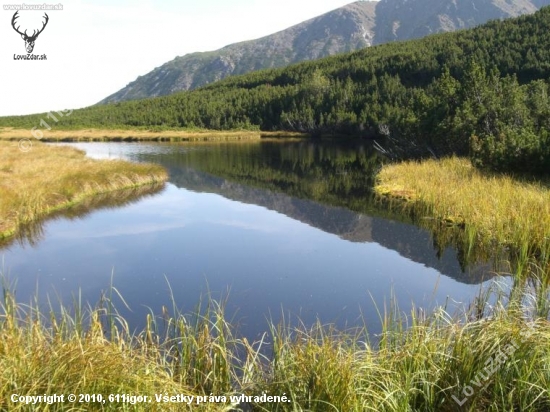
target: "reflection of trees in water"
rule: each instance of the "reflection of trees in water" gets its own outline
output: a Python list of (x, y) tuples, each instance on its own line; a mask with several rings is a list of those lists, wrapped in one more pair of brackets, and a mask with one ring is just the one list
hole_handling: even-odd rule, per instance
[[(467, 249), (459, 236), (460, 230), (425, 225), (424, 219), (418, 219), (398, 206), (389, 205), (373, 198), (372, 188), (378, 171), (383, 161), (368, 142), (357, 142), (347, 145), (308, 141), (294, 142), (268, 142), (245, 144), (217, 144), (180, 151), (176, 145), (175, 150), (153, 155), (139, 155), (140, 160), (160, 163), (170, 171), (171, 181), (176, 186), (199, 192), (216, 193), (233, 200), (262, 206), (352, 242), (374, 242), (396, 251), (407, 258), (433, 268), (463, 283), (479, 283), (492, 277), (495, 266), (486, 262), (491, 261), (491, 255), (465, 253)], [(455, 230), (455, 235), (449, 236), (451, 230)]]
[(86, 198), (77, 204), (68, 208), (53, 212), (49, 214), (44, 218), (25, 225), (21, 225), (14, 236), (0, 241), (0, 249), (8, 247), (16, 242), (22, 246), (26, 245), (35, 246), (44, 238), (44, 226), (49, 221), (62, 218), (72, 220), (82, 218), (95, 211), (105, 209), (113, 209), (131, 204), (158, 193), (163, 189), (164, 184), (158, 184), (156, 185), (147, 185), (134, 188), (119, 190), (107, 193), (99, 194)]
[(327, 204), (342, 206), (352, 210), (362, 209), (365, 204), (369, 205), (375, 176), (379, 169), (383, 160), (368, 142), (333, 143), (324, 141), (320, 143), (308, 140), (295, 142), (268, 142), (245, 144), (220, 144), (195, 148), (184, 152), (177, 152), (149, 155), (139, 155), (140, 160), (157, 162), (170, 169), (192, 168), (239, 183), (271, 190), (306, 199), (319, 201)]

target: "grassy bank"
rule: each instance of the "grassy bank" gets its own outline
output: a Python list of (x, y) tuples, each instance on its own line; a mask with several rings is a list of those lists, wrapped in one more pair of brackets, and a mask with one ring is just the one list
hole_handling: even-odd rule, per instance
[(0, 249), (3, 249), (14, 243), (19, 242), (23, 244), (36, 245), (45, 238), (45, 233), (44, 229), (47, 222), (57, 218), (63, 218), (67, 219), (82, 218), (91, 213), (104, 209), (110, 209), (123, 207), (142, 200), (147, 197), (156, 195), (164, 189), (164, 182), (151, 184), (108, 192), (86, 197), (77, 203), (68, 208), (59, 209), (49, 212), (45, 218), (41, 218), (19, 227), (14, 236), (11, 236), (0, 239)]
[[(87, 129), (65, 130), (58, 128), (54, 128), (51, 130), (42, 130), (43, 135), (42, 140), (47, 141), (218, 141), (241, 140), (255, 140), (264, 137), (304, 137), (305, 134), (289, 132), (263, 132), (246, 130), (224, 131), (215, 131), (204, 129), (172, 129), (172, 130), (140, 128), (110, 129)], [(5, 127), (0, 129), (0, 140), (11, 140), (28, 139), (34, 142), (34, 139), (28, 129), (22, 129)]]
[(422, 218), (431, 218), (447, 224), (463, 227), (468, 240), (472, 242), (469, 247), (492, 247), (496, 245), (503, 245), (513, 249), (523, 258), (534, 256), (546, 263), (550, 256), (550, 186), (548, 181), (519, 179), (511, 176), (484, 173), (474, 168), (467, 159), (448, 158), (440, 160), (430, 160), (422, 162), (406, 162), (384, 166), (378, 176), (378, 184), (375, 189), (379, 195), (404, 200), (404, 207), (413, 211)]
[(19, 150), (18, 143), (0, 141), (0, 239), (13, 235), (23, 226), (46, 216), (51, 213), (77, 204), (92, 196), (165, 181), (167, 177), (166, 171), (159, 166), (144, 164), (134, 164), (122, 161), (100, 161), (87, 158), (84, 152), (66, 147), (53, 147), (34, 141), (32, 150), (25, 152)]
[[(233, 325), (226, 321), (223, 304), (208, 301), (193, 314), (180, 314), (175, 306), (147, 316), (145, 329), (135, 334), (105, 296), (95, 307), (86, 309), (77, 301), (73, 307), (48, 310), (35, 301), (25, 305), (16, 302), (11, 286), (4, 279), (4, 293), (0, 305), (0, 411), (85, 411), (94, 410), (179, 411), (184, 410), (225, 411), (237, 410), (238, 401), (231, 403), (231, 396), (245, 395), (251, 398), (240, 405), (244, 411), (396, 411), (550, 411), (550, 328), (549, 269), (532, 264), (529, 278), (515, 282), (511, 291), (484, 294), (462, 313), (449, 314), (443, 306), (430, 313), (417, 309), (405, 316), (394, 304), (381, 316), (383, 327), (380, 336), (368, 338), (368, 329), (341, 331), (322, 325), (294, 328), (286, 324), (276, 325), (266, 323), (266, 333), (260, 342), (250, 342), (238, 336)], [(19, 152), (16, 143), (0, 142), (0, 202), (16, 198), (17, 188), (26, 183), (27, 196), (3, 210), (28, 211), (20, 205), (37, 205), (37, 216), (49, 201), (64, 200), (64, 204), (70, 204), (98, 192), (115, 190), (119, 183), (140, 184), (143, 179), (161, 180), (166, 177), (163, 171), (152, 166), (110, 161), (102, 162), (86, 159), (81, 151), (38, 144), (28, 153)], [(457, 177), (441, 176), (431, 186), (444, 183), (465, 197), (468, 191), (459, 186), (459, 182), (470, 182), (478, 195), (489, 190), (489, 181), (497, 179), (494, 190), (512, 191), (509, 197), (528, 197), (528, 193), (516, 192), (521, 186), (537, 193), (546, 193), (543, 183), (521, 183), (509, 178), (480, 175), (458, 158), (429, 166), (424, 177), (416, 168), (426, 164), (411, 164), (416, 181), (427, 179), (439, 169), (453, 170)], [(408, 198), (408, 204), (428, 210), (423, 193), (402, 183), (396, 183), (394, 176), (378, 188), (379, 192)], [(68, 401), (25, 405), (21, 397), (77, 394), (77, 402)], [(438, 216), (453, 222), (468, 222), (467, 215), (445, 208)], [(262, 402), (263, 393), (272, 396), (287, 397), (290, 402)], [(480, 229), (476, 229), (482, 239), (500, 239)], [(496, 193), (489, 194), (495, 203), (505, 202)], [(537, 214), (538, 224), (544, 223), (545, 216)], [(149, 396), (143, 403), (134, 396)], [(64, 206), (52, 202), (50, 210)], [(193, 397), (189, 406), (183, 399)], [(431, 206), (432, 215), (436, 215), (436, 206)], [(85, 393), (95, 398), (80, 398)], [(505, 179), (512, 187), (506, 189)]]
[[(377, 343), (367, 341), (365, 330), (344, 333), (319, 325), (294, 329), (286, 325), (271, 325), (260, 342), (251, 343), (236, 336), (231, 325), (226, 322), (222, 304), (211, 302), (191, 316), (164, 307), (161, 316), (147, 315), (147, 328), (138, 334), (131, 334), (125, 320), (118, 315), (108, 300), (103, 300), (94, 309), (84, 310), (78, 305), (55, 314), (38, 310), (35, 303), (28, 306), (15, 303), (13, 295), (6, 288), (0, 312), (0, 410), (21, 411), (38, 410), (36, 405), (26, 405), (11, 397), (62, 394), (100, 394), (106, 403), (92, 401), (55, 403), (49, 406), (50, 411), (118, 410), (159, 411), (201, 410), (231, 411), (239, 405), (246, 411), (505, 411), (548, 411), (550, 407), (550, 325), (546, 318), (537, 317), (537, 311), (528, 311), (520, 302), (534, 302), (522, 289), (504, 308), (502, 294), (489, 309), (486, 300), (478, 301), (474, 308), (453, 318), (441, 308), (428, 316), (418, 309), (406, 318), (394, 307), (383, 318), (384, 327)], [(108, 397), (112, 394), (146, 395), (152, 402), (132, 404)], [(155, 396), (194, 396), (192, 404), (158, 401)], [(259, 396), (288, 396), (289, 402), (263, 402)], [(231, 401), (230, 397), (243, 394), (252, 397), (246, 402)], [(479, 320), (480, 310), (490, 317)]]

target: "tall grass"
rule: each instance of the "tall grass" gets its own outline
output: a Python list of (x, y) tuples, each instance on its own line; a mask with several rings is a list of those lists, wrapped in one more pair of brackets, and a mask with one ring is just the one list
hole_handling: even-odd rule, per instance
[(87, 158), (84, 152), (69, 147), (53, 147), (35, 141), (31, 151), (25, 153), (19, 150), (17, 143), (0, 141), (0, 239), (14, 234), (23, 226), (33, 222), (53, 212), (79, 203), (90, 197), (129, 188), (163, 182), (167, 179), (167, 173), (161, 166), (146, 164), (135, 164), (123, 161), (100, 161)]
[(541, 261), (548, 262), (550, 257), (550, 182), (541, 180), (530, 180), (499, 174), (488, 174), (475, 169), (467, 159), (453, 157), (439, 160), (432, 160), (385, 165), (378, 176), (378, 184), (374, 190), (380, 195), (404, 199), (403, 206), (422, 218), (431, 218), (448, 225), (463, 228), (469, 250), (499, 246), (503, 246), (513, 251), (519, 261), (526, 262), (529, 257), (535, 256)]
[[(232, 340), (228, 326), (222, 318), (223, 308), (211, 302), (209, 307), (191, 316), (184, 316), (179, 313), (169, 316), (166, 307), (160, 319), (148, 315), (146, 329), (139, 334), (132, 334), (127, 322), (118, 313), (109, 296), (103, 296), (97, 306), (84, 308), (77, 298), (72, 307), (62, 306), (55, 313), (52, 306), (48, 312), (39, 309), (37, 301), (24, 305), (16, 302), (10, 288), (5, 285), (3, 303), (0, 307), (0, 410), (12, 411), (45, 409), (45, 403), (27, 406), (20, 402), (12, 402), (11, 395), (100, 394), (107, 399), (105, 403), (67, 402), (50, 405), (49, 410), (85, 411), (92, 410), (222, 410), (219, 404), (204, 403), (186, 409), (186, 403), (156, 403), (154, 394), (190, 396), (215, 394), (230, 395), (233, 379)], [(109, 401), (108, 394), (147, 395), (153, 402), (140, 405)], [(119, 292), (113, 287), (109, 295)]]
[[(366, 328), (343, 332), (322, 324), (294, 328), (286, 323), (266, 325), (266, 333), (260, 342), (250, 343), (244, 338), (236, 337), (232, 325), (226, 321), (223, 303), (207, 300), (192, 314), (184, 315), (174, 308), (163, 308), (161, 314), (148, 314), (145, 330), (134, 335), (107, 295), (94, 307), (83, 308), (78, 298), (72, 308), (63, 307), (56, 312), (39, 310), (37, 301), (25, 306), (16, 302), (9, 285), (5, 285), (3, 303), (0, 309), (0, 410), (33, 410), (37, 408), (10, 401), (12, 394), (28, 395), (72, 393), (148, 395), (153, 403), (131, 405), (108, 401), (104, 404), (84, 403), (60, 403), (49, 406), (47, 410), (175, 410), (338, 411), (548, 411), (550, 407), (550, 323), (537, 308), (537, 301), (548, 300), (548, 287), (517, 282), (506, 294), (500, 286), (492, 293), (482, 293), (476, 305), (452, 316), (441, 307), (428, 314), (416, 308), (407, 316), (394, 303), (391, 311), (381, 313), (383, 329), (380, 335), (369, 338)], [(227, 396), (226, 402), (193, 404), (156, 403), (154, 394), (198, 396)], [(289, 402), (264, 402), (251, 398), (240, 404), (231, 403), (230, 395), (260, 396), (264, 394), (289, 397)], [(460, 407), (452, 396), (464, 403)]]
[[(550, 356), (546, 348), (550, 342), (550, 328), (546, 318), (526, 318), (511, 305), (505, 309), (502, 294), (493, 308), (487, 308), (488, 318), (473, 320), (474, 311), (468, 311), (457, 317), (452, 317), (441, 308), (427, 315), (415, 310), (408, 317), (395, 311), (393, 316), (384, 318), (383, 330), (376, 345), (360, 339), (358, 334), (328, 333), (319, 324), (308, 332), (285, 330), (277, 333), (277, 341), (271, 375), (265, 383), (266, 389), (291, 392), (295, 406), (274, 405), (268, 410), (377, 411), (491, 411), (512, 410), (546, 411), (550, 406)], [(512, 343), (522, 342), (490, 377), (483, 369)], [(453, 398), (464, 401), (463, 390), (468, 386), (474, 386), (474, 392), (460, 407)], [(530, 328), (534, 331), (528, 340), (521, 339), (520, 332)], [(474, 385), (472, 381), (481, 382), (481, 388)]]

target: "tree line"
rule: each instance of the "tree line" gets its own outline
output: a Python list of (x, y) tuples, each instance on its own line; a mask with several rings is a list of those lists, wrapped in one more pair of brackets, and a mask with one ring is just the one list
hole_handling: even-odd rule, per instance
[[(474, 29), (430, 36), (423, 39), (381, 45), (356, 52), (298, 64), (284, 68), (264, 70), (229, 78), (196, 90), (155, 98), (96, 106), (78, 110), (60, 119), (57, 128), (115, 128), (142, 127), (152, 129), (187, 128), (204, 128), (216, 130), (248, 129), (300, 131), (316, 135), (352, 135), (381, 139), (381, 144), (390, 156), (403, 157), (442, 156), (451, 154), (470, 155), (475, 166), (496, 170), (544, 173), (550, 165), (549, 131), (550, 109), (548, 80), (550, 73), (550, 8), (543, 8), (535, 14), (502, 21), (493, 21)], [(44, 115), (0, 118), (0, 126), (36, 127)]]

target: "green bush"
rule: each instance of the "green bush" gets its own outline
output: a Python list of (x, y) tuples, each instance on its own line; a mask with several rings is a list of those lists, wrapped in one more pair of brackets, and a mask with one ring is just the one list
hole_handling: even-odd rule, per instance
[(482, 137), (474, 136), (470, 139), (471, 153), (471, 158), (473, 165), (479, 168), (492, 170), (502, 172), (508, 172), (533, 173), (540, 174), (545, 172), (549, 165), (548, 158), (548, 152), (541, 143), (541, 138), (529, 130), (516, 130), (509, 128), (497, 136), (490, 135)]

